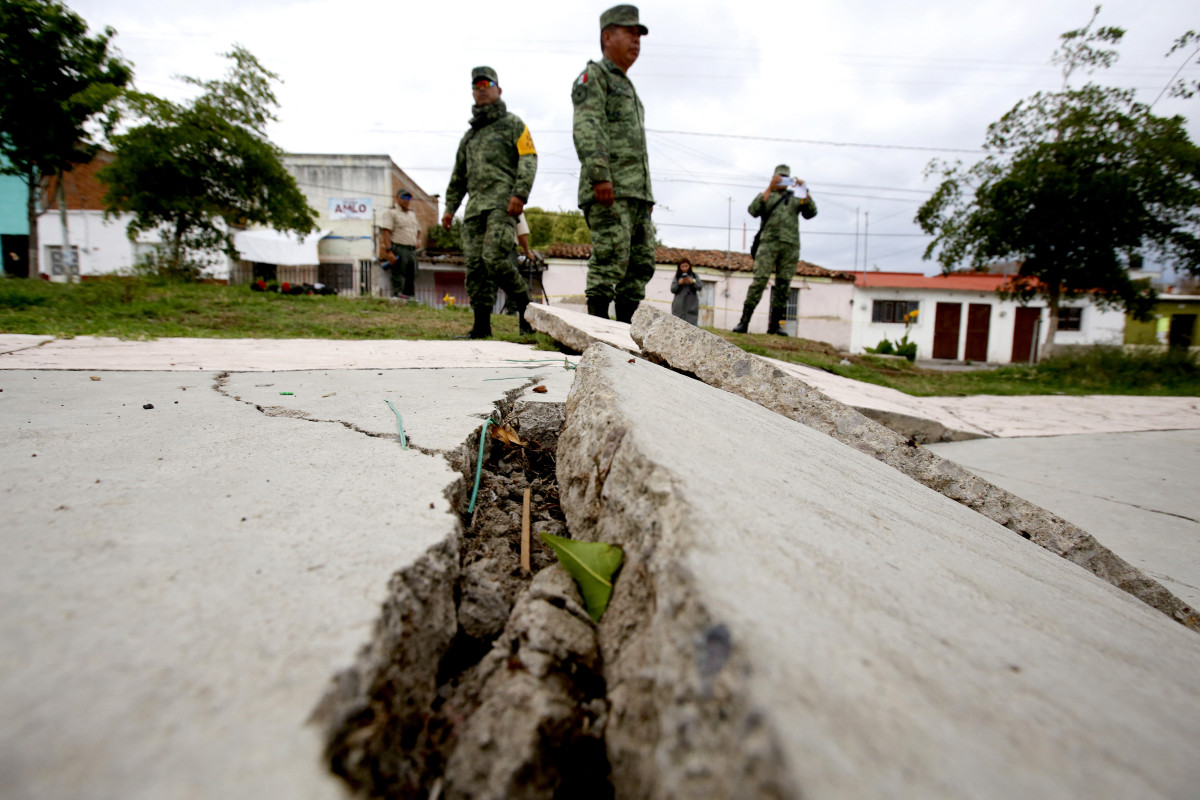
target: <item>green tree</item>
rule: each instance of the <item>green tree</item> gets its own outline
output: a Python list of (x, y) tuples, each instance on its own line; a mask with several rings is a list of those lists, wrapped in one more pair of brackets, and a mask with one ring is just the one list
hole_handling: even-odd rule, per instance
[(250, 52), (237, 45), (227, 56), (234, 62), (224, 80), (203, 81), (188, 76), (181, 79), (203, 90), (191, 103), (178, 104), (143, 93), (132, 98), (131, 105), (145, 122), (114, 138), (116, 159), (97, 176), (108, 186), (104, 202), (109, 213), (130, 212), (135, 216), (128, 228), (130, 237), (159, 229), (165, 244), (165, 271), (180, 275), (197, 275), (201, 265), (194, 262), (195, 253), (212, 255), (221, 252), (236, 260), (230, 227), (257, 224), (305, 235), (315, 229), (315, 217), (293, 177), (283, 168), (282, 150), (267, 139), (264, 126), (275, 119), (277, 101), (270, 85), (279, 77), (264, 68)]
[(1092, 29), (1096, 14), (1084, 28), (1065, 33), (1052, 61), (1062, 66), (1063, 89), (1026, 98), (987, 129), (984, 158), (969, 168), (932, 161), (926, 174), (941, 173), (941, 184), (916, 215), (917, 224), (934, 238), (925, 253), (925, 259), (936, 257), (946, 271), (965, 261), (978, 268), (1003, 259), (1022, 262), (1010, 289), (1001, 293), (1026, 302), (1041, 296), (1049, 307), (1048, 347), (1052, 352), (1061, 301), (1085, 295), (1101, 303), (1122, 306), (1137, 315), (1148, 313), (1153, 291), (1129, 279), (1128, 268), (1151, 254), (1192, 273), (1200, 273), (1200, 150), (1189, 140), (1182, 117), (1157, 117), (1129, 91), (1089, 83), (1078, 90), (1068, 86), (1072, 73), (1110, 66), (1117, 52), (1103, 45), (1119, 43), (1124, 31), (1111, 27)]
[(552, 230), (554, 222), (554, 214), (539, 207), (526, 207), (524, 211), (527, 223), (530, 229), (530, 246), (534, 248), (543, 247), (552, 241)]
[(73, 164), (90, 162), (98, 146), (91, 142), (90, 123), (103, 121), (102, 130), (108, 130), (115, 119), (115, 102), (132, 78), (132, 67), (108, 49), (114, 30), (108, 27), (99, 36), (87, 36), (87, 23), (63, 4), (49, 0), (0, 0), (0, 151), (7, 159), (0, 172), (20, 176), (28, 188), (29, 262), (31, 276), (38, 272), (37, 199), (45, 178), (62, 175)]

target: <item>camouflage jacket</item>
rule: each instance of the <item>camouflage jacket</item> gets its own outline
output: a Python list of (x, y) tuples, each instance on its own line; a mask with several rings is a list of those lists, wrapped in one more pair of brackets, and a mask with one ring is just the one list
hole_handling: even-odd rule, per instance
[(574, 143), (581, 165), (578, 194), (579, 206), (584, 207), (594, 201), (593, 185), (610, 180), (613, 184), (615, 196), (640, 199), (653, 203), (644, 122), (644, 109), (633, 85), (621, 69), (607, 57), (600, 62), (590, 62), (576, 80), (572, 90), (574, 109)]
[(761, 242), (796, 244), (800, 242), (798, 215), (810, 220), (817, 215), (817, 206), (810, 196), (804, 199), (797, 198), (793, 192), (789, 190), (781, 193), (774, 193), (769, 201), (764, 201), (761, 193), (756, 194), (747, 211), (752, 217), (762, 217), (768, 208), (774, 207), (761, 234)]
[(465, 214), (468, 219), (494, 209), (506, 209), (512, 195), (527, 201), (533, 184), (537, 167), (537, 154), (527, 127), (518, 116), (508, 113), (503, 100), (493, 104), (475, 108), (471, 126), (460, 142), (445, 199), (445, 213), (455, 214), (465, 195), (469, 197)]

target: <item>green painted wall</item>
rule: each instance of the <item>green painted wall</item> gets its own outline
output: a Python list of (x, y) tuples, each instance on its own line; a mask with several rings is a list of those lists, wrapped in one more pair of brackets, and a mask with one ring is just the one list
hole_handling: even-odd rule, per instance
[[(1197, 315), (1197, 321), (1193, 328), (1192, 342), (1200, 342), (1200, 298), (1189, 297), (1166, 299), (1170, 296), (1160, 295), (1159, 301), (1154, 307), (1153, 312), (1156, 318), (1148, 322), (1140, 322), (1127, 315), (1124, 344), (1153, 345), (1165, 343), (1166, 332), (1169, 328), (1170, 317), (1176, 314), (1188, 314)], [(1160, 339), (1158, 335), (1160, 325), (1164, 336)]]

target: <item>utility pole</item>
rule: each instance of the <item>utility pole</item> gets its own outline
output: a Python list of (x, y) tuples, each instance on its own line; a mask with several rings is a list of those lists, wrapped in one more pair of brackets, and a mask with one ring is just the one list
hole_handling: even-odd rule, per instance
[(859, 234), (859, 219), (860, 209), (856, 207), (855, 212), (856, 218), (855, 237), (854, 244), (855, 242), (854, 270), (857, 271), (858, 267), (858, 256)]
[(732, 197), (728, 197), (728, 211), (727, 234), (727, 271), (731, 269), (731, 247), (732, 225)]
[(868, 261), (867, 252), (868, 254), (869, 236), (869, 211), (864, 213), (863, 259), (864, 273), (867, 269)]

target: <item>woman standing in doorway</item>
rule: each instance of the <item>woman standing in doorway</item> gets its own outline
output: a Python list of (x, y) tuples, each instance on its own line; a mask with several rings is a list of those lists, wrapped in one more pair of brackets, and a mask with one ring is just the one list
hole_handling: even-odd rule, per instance
[(674, 296), (672, 304), (672, 314), (694, 325), (698, 325), (699, 301), (700, 285), (695, 276), (690, 261), (684, 259), (679, 264), (670, 288)]

